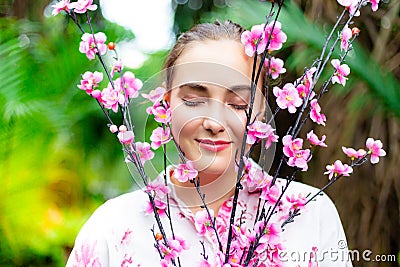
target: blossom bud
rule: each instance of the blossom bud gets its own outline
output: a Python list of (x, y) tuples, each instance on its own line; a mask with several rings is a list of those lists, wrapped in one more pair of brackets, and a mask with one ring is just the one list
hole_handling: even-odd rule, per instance
[(358, 35), (360, 33), (360, 29), (356, 27), (353, 27), (351, 30), (353, 35)]
[(162, 241), (163, 237), (161, 233), (157, 233), (155, 236), (156, 240), (160, 241), (161, 239)]
[(108, 45), (108, 49), (110, 50), (114, 50), (115, 48), (115, 43), (113, 42), (109, 42)]
[(109, 128), (110, 132), (112, 133), (116, 133), (118, 131), (118, 127), (115, 125), (111, 125)]
[(125, 125), (121, 125), (119, 128), (119, 131), (122, 132), (126, 132), (127, 131), (127, 127)]

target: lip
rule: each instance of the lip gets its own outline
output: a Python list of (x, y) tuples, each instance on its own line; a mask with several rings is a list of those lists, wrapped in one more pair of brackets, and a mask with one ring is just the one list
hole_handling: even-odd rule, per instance
[(213, 152), (218, 152), (224, 150), (229, 147), (232, 142), (230, 141), (219, 140), (203, 139), (195, 139), (199, 144), (200, 147), (206, 150)]

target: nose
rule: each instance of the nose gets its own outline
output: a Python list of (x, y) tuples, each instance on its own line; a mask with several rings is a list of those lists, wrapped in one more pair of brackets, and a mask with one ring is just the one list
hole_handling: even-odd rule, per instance
[(203, 118), (203, 126), (205, 129), (213, 134), (217, 134), (225, 131), (225, 129), (221, 122), (211, 117), (207, 117)]
[(209, 104), (207, 115), (205, 114), (203, 118), (203, 127), (208, 131), (209, 131), (214, 134), (217, 134), (225, 131), (225, 120), (224, 115), (226, 111), (226, 109), (224, 105), (218, 101), (211, 101), (210, 106)]

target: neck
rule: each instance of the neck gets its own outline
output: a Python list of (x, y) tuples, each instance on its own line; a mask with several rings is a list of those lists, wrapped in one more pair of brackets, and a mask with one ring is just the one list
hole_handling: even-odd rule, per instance
[[(221, 175), (217, 175), (204, 172), (199, 172), (200, 182), (200, 190), (201, 194), (205, 195), (205, 202), (208, 208), (213, 209), (216, 217), (221, 205), (234, 194), (236, 180), (237, 176), (236, 172), (233, 171), (228, 173), (228, 172)], [(189, 182), (181, 183), (171, 175), (171, 181), (175, 186), (175, 191), (177, 195), (187, 206), (194, 213), (202, 209), (201, 207), (203, 203), (193, 183)]]

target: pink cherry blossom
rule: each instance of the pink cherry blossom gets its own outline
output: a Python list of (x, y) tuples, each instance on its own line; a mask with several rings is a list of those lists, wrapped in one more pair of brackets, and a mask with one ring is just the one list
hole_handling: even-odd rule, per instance
[(345, 77), (348, 76), (350, 73), (350, 69), (347, 64), (344, 64), (340, 65), (340, 61), (337, 59), (333, 59), (331, 62), (331, 63), (334, 67), (336, 70), (333, 77), (332, 78), (332, 82), (333, 84), (336, 83), (342, 84), (344, 87), (348, 78)]
[(310, 119), (314, 122), (321, 125), (325, 126), (326, 118), (327, 117), (323, 114), (319, 112), (321, 112), (321, 108), (316, 99), (315, 99), (310, 102), (311, 113), (310, 111)]
[(136, 98), (138, 95), (138, 91), (142, 88), (143, 84), (141, 80), (134, 77), (136, 76), (132, 73), (133, 72), (128, 71), (123, 74), (122, 79), (118, 78), (116, 81), (116, 84), (121, 83), (121, 87), (122, 91), (123, 92), (127, 94), (128, 98)]
[(125, 145), (127, 144), (131, 144), (133, 142), (134, 138), (134, 132), (132, 131), (126, 131), (122, 132), (119, 132), (117, 135), (118, 138), (121, 143)]
[(189, 247), (185, 241), (181, 238), (175, 236), (175, 239), (168, 239), (168, 242), (169, 246), (166, 246), (164, 243), (160, 242), (159, 245), (160, 250), (164, 258), (163, 259), (167, 265), (164, 266), (171, 266), (172, 260), (176, 259), (181, 254), (183, 250), (187, 250)]
[(70, 11), (70, 0), (62, 0), (53, 5), (51, 6), (54, 8), (52, 12), (52, 16), (53, 14), (54, 16), (58, 14), (63, 10), (67, 12), (68, 14)]
[(304, 194), (300, 193), (296, 196), (295, 194), (289, 195), (291, 196), (286, 195), (286, 199), (289, 204), (290, 204), (290, 208), (289, 210), (293, 211), (297, 209), (304, 209), (305, 205), (307, 201), (307, 197)]
[(92, 97), (96, 99), (101, 103), (102, 102), (101, 98), (102, 92), (100, 90), (96, 89), (97, 90), (93, 90), (91, 94)]
[[(92, 34), (86, 33), (82, 34), (79, 50), (81, 53), (85, 53), (88, 59), (90, 60), (94, 59), (97, 52), (101, 55), (105, 54), (107, 50), (107, 46), (105, 44), (106, 39), (106, 35), (101, 32), (97, 32), (99, 33), (94, 34), (94, 38)], [(97, 51), (96, 45), (97, 44), (98, 49)]]
[(103, 73), (95, 71), (94, 73), (90, 72), (91, 71), (86, 71), (82, 76), (81, 84), (76, 87), (80, 88), (78, 89), (85, 90), (88, 95), (92, 94), (94, 88), (98, 87), (98, 85), (103, 79)]
[(177, 168), (175, 168), (173, 174), (176, 179), (180, 182), (187, 182), (188, 180), (192, 180), (197, 177), (198, 173), (198, 172), (194, 167), (194, 165), (192, 161), (188, 161), (185, 163), (178, 164)]
[[(247, 230), (245, 226), (236, 225), (238, 226), (232, 228), (233, 235), (235, 240), (233, 242), (231, 247), (234, 249), (240, 249), (249, 245), (249, 241), (246, 230)], [(240, 260), (240, 254), (238, 259), (238, 253), (233, 253), (231, 259), (233, 260), (232, 263), (239, 262), (234, 260), (236, 259)]]
[(308, 162), (310, 161), (311, 157), (311, 153), (309, 149), (304, 149), (306, 150), (301, 150), (295, 151), (295, 155), (291, 157), (289, 157), (287, 164), (292, 167), (296, 167), (301, 169), (303, 171), (307, 171), (308, 169)]
[(329, 174), (329, 179), (331, 179), (340, 175), (345, 176), (350, 176), (350, 175), (353, 171), (352, 167), (346, 164), (343, 164), (340, 160), (336, 160), (334, 164), (330, 165), (327, 165), (326, 167), (327, 171), (323, 173), (325, 174)]
[(316, 134), (315, 135), (312, 129), (308, 134), (307, 132), (307, 139), (310, 143), (312, 145), (324, 147), (328, 147), (327, 146), (324, 142), (326, 138), (326, 135), (324, 135), (320, 138), (322, 139), (320, 141), (318, 137)]
[(262, 139), (267, 139), (268, 144), (268, 148), (270, 146), (272, 142), (277, 142), (278, 138), (278, 136), (274, 134), (275, 129), (272, 128), (269, 124), (259, 121), (255, 120), (252, 124), (247, 126), (248, 132), (247, 137), (247, 141), (245, 141), (249, 144), (253, 144), (258, 142)]
[(151, 114), (155, 115), (154, 116), (155, 121), (166, 124), (170, 122), (171, 120), (171, 112), (170, 108), (166, 108), (163, 106), (157, 106), (151, 110)]
[(361, 11), (357, 10), (357, 5), (358, 7), (359, 0), (337, 0), (338, 3), (343, 6), (346, 7), (350, 14), (353, 14), (355, 16), (359, 16)]
[(158, 87), (153, 90), (148, 93), (150, 94), (142, 94), (143, 97), (149, 100), (153, 103), (160, 102), (162, 99), (166, 91), (165, 88), (161, 87)]
[(114, 77), (115, 72), (121, 72), (123, 69), (123, 64), (121, 59), (118, 59), (114, 64), (112, 68), (110, 73), (112, 78), (113, 77)]
[(370, 162), (373, 164), (375, 164), (379, 162), (379, 157), (386, 156), (386, 154), (385, 150), (382, 149), (383, 144), (382, 144), (381, 140), (375, 140), (372, 138), (368, 138), (366, 142), (366, 147), (369, 149), (368, 154), (371, 154)]
[(159, 127), (155, 129), (154, 129), (151, 136), (150, 137), (151, 142), (152, 140), (151, 147), (152, 149), (156, 149), (160, 147), (162, 145), (168, 143), (171, 139), (170, 128), (166, 127), (164, 130), (163, 127)]
[(302, 171), (306, 171), (308, 168), (308, 162), (310, 161), (311, 157), (311, 153), (309, 149), (303, 150), (302, 151), (303, 141), (301, 138), (297, 138), (293, 140), (291, 135), (287, 135), (282, 138), (283, 147), (283, 151), (284, 155), (288, 157), (288, 161), (287, 164), (292, 167), (297, 167), (301, 169)]
[(143, 164), (147, 161), (152, 159), (154, 156), (154, 151), (153, 153), (150, 149), (150, 144), (149, 144), (146, 142), (136, 142), (135, 145), (137, 151), (141, 162)]
[(288, 109), (289, 113), (294, 113), (296, 112), (296, 108), (301, 106), (303, 101), (302, 100), (299, 96), (297, 89), (296, 89), (292, 83), (288, 83), (281, 89), (276, 86), (273, 88), (273, 92), (276, 97), (277, 97), (276, 101), (278, 105), (281, 109)]
[(272, 178), (268, 174), (264, 173), (262, 169), (252, 167), (249, 171), (245, 176), (246, 185), (249, 192), (253, 192), (257, 190), (262, 189), (269, 186), (271, 182)]
[(273, 179), (273, 177), (259, 168), (252, 168), (246, 177), (246, 184), (249, 191), (250, 192), (252, 192), (261, 189), (261, 190), (270, 186), (270, 184)]
[(245, 157), (243, 157), (244, 165), (244, 170), (243, 179), (245, 183), (244, 184), (247, 188), (249, 192), (253, 192), (259, 189), (261, 189), (265, 187), (268, 187), (273, 178), (272, 176), (262, 170), (257, 164), (253, 164), (253, 161), (249, 160)]
[[(142, 87), (143, 83), (140, 79), (135, 78), (135, 76), (132, 72), (128, 71), (122, 75), (122, 77), (116, 79), (114, 82), (115, 91), (116, 91), (121, 95), (123, 99), (120, 103), (121, 105), (128, 104), (128, 99), (125, 99), (125, 94), (127, 98), (135, 98), (139, 95), (138, 92)], [(108, 87), (111, 87), (111, 84), (109, 84)]]
[[(282, 231), (282, 229), (278, 224), (274, 223), (268, 223), (266, 226), (264, 221), (260, 221), (255, 224), (254, 228), (256, 233), (261, 234), (262, 234), (262, 236), (259, 242), (268, 246), (279, 244), (280, 238), (279, 236)], [(256, 249), (260, 252), (260, 250), (265, 250), (265, 246), (261, 246), (261, 247)]]
[(313, 76), (316, 70), (316, 67), (312, 67), (311, 69), (307, 70), (302, 78), (297, 79), (297, 82), (298, 84), (296, 88), (300, 97), (300, 98), (304, 99), (310, 94), (310, 96), (309, 99), (312, 99), (316, 93), (312, 92), (311, 95), (310, 92), (310, 91), (313, 86)]
[(341, 44), (340, 49), (346, 51), (348, 49), (349, 45), (349, 40), (351, 39), (352, 35), (352, 30), (346, 25), (343, 29), (341, 35)]
[(206, 210), (204, 208), (203, 210), (196, 212), (196, 214), (194, 219), (195, 227), (197, 231), (200, 236), (204, 236), (207, 232), (208, 231), (212, 230), (212, 221), (214, 217), (214, 211), (211, 209), (209, 209), (211, 217), (211, 219), (209, 216)]
[[(167, 206), (166, 202), (158, 198), (155, 198), (154, 201), (155, 206), (157, 213), (161, 216), (165, 216), (166, 214), (166, 210)], [(152, 206), (150, 201), (148, 200), (146, 203), (145, 210), (144, 210), (146, 215), (149, 215), (153, 213), (154, 211), (153, 206)]]
[(292, 140), (292, 136), (291, 135), (287, 135), (282, 138), (283, 150), (284, 155), (288, 157), (294, 157), (296, 152), (302, 149), (303, 143), (303, 139), (299, 138)]
[(170, 194), (170, 188), (165, 185), (165, 183), (161, 177), (159, 176), (158, 178), (153, 181), (148, 182), (148, 183), (145, 189), (145, 192), (152, 194), (152, 196), (158, 199), (163, 199), (169, 192)]
[(76, 2), (71, 3), (70, 7), (72, 10), (73, 8), (75, 13), (84, 13), (88, 10), (94, 11), (97, 9), (97, 5), (95, 4), (93, 4), (93, 0), (79, 0)]
[(245, 53), (250, 57), (254, 56), (254, 55), (256, 51), (258, 55), (259, 54), (263, 53), (266, 47), (266, 43), (264, 29), (264, 24), (260, 24), (262, 25), (255, 25), (251, 28), (251, 32), (247, 30), (242, 33), (241, 37), (241, 41), (245, 46)]
[(272, 205), (274, 205), (278, 200), (281, 192), (279, 187), (275, 184), (276, 185), (265, 187), (263, 188), (261, 193), (260, 198), (266, 200)]
[(119, 91), (112, 89), (110, 86), (106, 88), (101, 92), (101, 102), (104, 106), (104, 107), (108, 109), (112, 109), (115, 113), (118, 111), (118, 105), (121, 104), (121, 105), (124, 104), (125, 100), (123, 95), (118, 92)]
[[(276, 21), (273, 30), (272, 29), (274, 22), (272, 22), (266, 26), (265, 33), (266, 42), (271, 33), (270, 41), (268, 48), (271, 51), (277, 50), (281, 49), (282, 45), (282, 44), (286, 42), (287, 38), (286, 34), (281, 30), (281, 23), (278, 21)], [(272, 31), (272, 35), (271, 32), (271, 30)]]
[(360, 149), (356, 151), (354, 148), (347, 148), (343, 146), (342, 145), (342, 150), (347, 156), (351, 158), (351, 160), (357, 159), (361, 158), (367, 154), (367, 153), (364, 149)]
[(371, 2), (371, 7), (374, 12), (378, 9), (378, 5), (380, 1), (381, 0), (369, 0), (370, 4)]
[(150, 115), (153, 115), (153, 110), (156, 109), (156, 108), (161, 106), (161, 103), (159, 102), (155, 102), (152, 104), (154, 105), (146, 108), (146, 113)]
[(271, 57), (271, 59), (270, 60), (266, 59), (264, 62), (264, 66), (267, 70), (267, 74), (270, 75), (271, 75), (272, 79), (276, 79), (280, 76), (279, 75), (286, 72), (286, 68), (282, 67), (284, 66), (284, 63), (282, 59)]
[(271, 145), (274, 142), (278, 142), (279, 136), (275, 134), (274, 133), (275, 129), (273, 129), (270, 125), (270, 128), (268, 132), (267, 133), (267, 137), (263, 140), (265, 140), (265, 148), (268, 149)]

